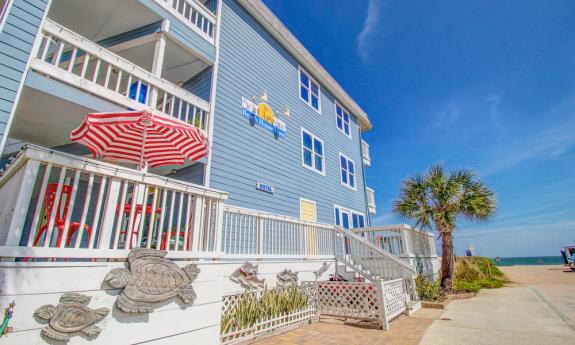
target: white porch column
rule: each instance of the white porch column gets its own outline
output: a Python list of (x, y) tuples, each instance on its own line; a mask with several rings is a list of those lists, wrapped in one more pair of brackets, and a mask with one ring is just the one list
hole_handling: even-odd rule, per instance
[[(155, 44), (154, 55), (152, 66), (152, 73), (156, 76), (161, 77), (164, 59), (165, 52), (166, 42), (165, 32), (169, 31), (170, 22), (166, 19), (164, 19), (161, 28), (161, 32), (157, 36)], [(158, 91), (154, 87), (151, 91), (150, 96), (149, 105), (155, 109), (158, 97)]]

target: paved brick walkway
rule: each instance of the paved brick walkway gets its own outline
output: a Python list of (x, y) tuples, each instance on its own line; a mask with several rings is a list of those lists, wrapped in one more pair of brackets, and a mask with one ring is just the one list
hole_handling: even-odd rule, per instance
[(402, 316), (392, 322), (390, 331), (386, 332), (376, 329), (370, 329), (343, 324), (342, 320), (334, 319), (324, 319), (320, 322), (316, 323), (272, 337), (256, 341), (255, 344), (260, 345), (346, 345), (363, 344), (408, 345), (417, 345), (421, 339), (425, 331), (431, 324), (433, 320), (439, 317), (442, 311), (430, 309), (422, 309), (410, 317)]

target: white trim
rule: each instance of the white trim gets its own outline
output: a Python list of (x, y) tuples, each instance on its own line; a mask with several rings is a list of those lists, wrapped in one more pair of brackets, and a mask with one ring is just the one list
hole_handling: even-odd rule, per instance
[(317, 214), (317, 202), (313, 200), (301, 197), (300, 196), (299, 209), (299, 218), (303, 220), (301, 212), (301, 201), (313, 204), (315, 208), (315, 215), (316, 221), (315, 219), (316, 223), (318, 219)]
[(222, 9), (222, 4), (223, 0), (218, 0), (218, 6), (216, 11), (217, 19), (216, 17), (215, 47), (216, 51), (215, 54), (215, 59), (212, 72), (212, 83), (210, 93), (210, 108), (208, 124), (208, 139), (209, 141), (207, 162), (204, 171), (204, 185), (209, 189), (211, 180), (212, 155), (213, 149), (215, 117), (215, 111), (218, 75), (219, 71), (220, 45), (220, 32)]
[[(354, 160), (351, 159), (343, 153), (339, 152), (339, 157), (338, 161), (339, 171), (340, 184), (352, 190), (357, 191), (357, 183), (358, 185), (357, 176), (357, 165), (356, 165)], [(348, 183), (347, 184), (343, 182), (341, 172), (342, 171), (341, 160), (342, 157), (345, 158), (348, 166), (346, 169)], [(349, 164), (350, 160), (352, 162), (354, 169), (353, 176), (354, 178), (354, 186), (352, 187), (349, 182), (350, 181), (349, 176), (353, 175), (349, 171)]]
[[(30, 66), (35, 55), (43, 38), (42, 31), (47, 18), (48, 13), (51, 6), (52, 0), (48, 0), (45, 9), (42, 20), (39, 25), (35, 40), (29, 55), (27, 63), (22, 75), (19, 86), (14, 99), (12, 108), (1, 139), (0, 142), (0, 156), (2, 155), (9, 133), (13, 120), (15, 116), (16, 109), (18, 106), (20, 98)], [(6, 19), (9, 14), (10, 13), (6, 12)], [(11, 5), (14, 1), (11, 1), (10, 7)]]
[(261, 0), (239, 0), (237, 1), (284, 47), (298, 60), (300, 64), (314, 76), (333, 96), (341, 101), (359, 120), (361, 130), (369, 130), (373, 127), (366, 113), (361, 108), (345, 91), (323, 67), (305, 48), (284, 25), (265, 5)]
[[(340, 213), (343, 212), (348, 213), (350, 217), (349, 222), (350, 220), (350, 230), (357, 229), (363, 229), (359, 227), (354, 229), (353, 225), (353, 214), (360, 215), (364, 218), (364, 227), (365, 227), (367, 219), (365, 213), (361, 212), (345, 207), (339, 205), (334, 203), (333, 206), (334, 224), (336, 224), (335, 212), (336, 208), (339, 209)], [(342, 221), (340, 219), (340, 227), (343, 227)]]
[[(300, 142), (301, 146), (300, 150), (301, 158), (301, 163), (303, 167), (314, 172), (323, 176), (326, 176), (326, 148), (323, 140), (316, 135), (312, 132), (301, 126), (300, 137)], [(304, 131), (312, 137), (312, 166), (309, 166), (304, 163), (304, 148), (303, 135)], [(315, 166), (315, 151), (313, 148), (313, 141), (314, 139), (318, 140), (322, 145), (323, 154), (322, 155), (322, 171), (317, 170), (314, 166)]]
[(13, 3), (14, 3), (14, 0), (6, 0), (3, 7), (0, 10), (0, 34), (3, 30), (4, 26), (7, 19)]
[[(305, 103), (315, 111), (321, 115), (321, 84), (316, 81), (309, 72), (308, 72), (300, 66), (298, 68), (298, 95), (299, 99)], [(305, 74), (310, 82), (310, 86), (308, 87), (309, 97), (307, 101), (301, 97), (301, 73)], [(314, 108), (312, 104), (312, 98), (311, 83), (317, 84), (318, 90), (318, 96), (317, 94), (318, 102), (318, 109)]]
[[(336, 128), (350, 139), (352, 139), (351, 116), (350, 112), (344, 107), (336, 100), (334, 103), (334, 111), (336, 122)], [(344, 128), (339, 129), (337, 122), (338, 118), (337, 109), (338, 105), (341, 108), (342, 112), (342, 127), (346, 126), (345, 125), (344, 114), (348, 114), (348, 122), (349, 134), (345, 133), (346, 132), (342, 129)]]

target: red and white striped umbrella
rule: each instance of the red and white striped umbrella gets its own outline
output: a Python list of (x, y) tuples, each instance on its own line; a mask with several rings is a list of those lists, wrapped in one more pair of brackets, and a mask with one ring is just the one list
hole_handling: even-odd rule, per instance
[(198, 160), (207, 154), (208, 141), (199, 129), (191, 125), (165, 117), (154, 115), (147, 111), (135, 111), (131, 112), (109, 113), (89, 113), (83, 123), (76, 129), (71, 132), (71, 140), (86, 145), (91, 151), (94, 156), (117, 161), (136, 163), (142, 168), (146, 166), (156, 167), (168, 165), (180, 165), (184, 163), (184, 159)]

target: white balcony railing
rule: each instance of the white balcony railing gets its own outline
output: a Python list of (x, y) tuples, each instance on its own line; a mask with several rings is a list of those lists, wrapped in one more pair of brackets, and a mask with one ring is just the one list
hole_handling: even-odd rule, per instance
[(130, 249), (140, 246), (168, 251), (168, 255), (174, 258), (203, 256), (216, 257), (220, 255), (221, 240), (220, 231), (223, 212), (223, 201), (228, 197), (226, 193), (118, 166), (34, 146), (26, 146), (0, 178), (0, 250), (5, 257), (40, 258), (125, 258)]
[(158, 114), (175, 118), (193, 125), (205, 131), (207, 127), (209, 105), (206, 101), (163, 79), (98, 45), (86, 39), (66, 28), (50, 20), (46, 20), (41, 35), (41, 40), (31, 62), (31, 68), (36, 71), (130, 109), (143, 110), (150, 110)]
[(385, 251), (397, 256), (415, 255), (425, 257), (433, 257), (437, 255), (436, 252), (433, 234), (413, 228), (405, 224), (398, 224), (396, 225), (376, 226), (358, 229), (354, 229), (353, 231), (360, 234), (378, 247)]
[(216, 16), (201, 4), (193, 0), (156, 0), (154, 1), (178, 18), (194, 31), (211, 43), (214, 44), (214, 40), (216, 24)]
[(330, 224), (325, 224), (306, 221), (296, 218), (225, 205), (222, 226), (222, 251), (229, 255), (246, 255), (287, 257), (292, 256), (333, 256), (334, 226)]
[(366, 186), (368, 204), (368, 208), (370, 213), (372, 214), (376, 214), (376, 209), (375, 194), (374, 190)]
[(371, 166), (371, 161), (369, 148), (369, 144), (362, 140), (361, 143), (362, 154), (363, 162), (364, 166)]

